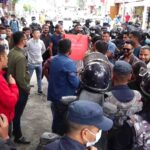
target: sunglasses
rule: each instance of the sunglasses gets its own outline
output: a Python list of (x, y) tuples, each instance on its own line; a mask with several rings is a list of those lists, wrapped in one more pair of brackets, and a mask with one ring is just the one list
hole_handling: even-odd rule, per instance
[(131, 51), (132, 49), (127, 48), (123, 48), (124, 51)]

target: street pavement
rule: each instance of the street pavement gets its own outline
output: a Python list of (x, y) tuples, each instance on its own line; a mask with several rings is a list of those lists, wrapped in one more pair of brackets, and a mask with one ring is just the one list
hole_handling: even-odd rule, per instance
[(37, 83), (35, 74), (34, 74), (31, 81), (31, 85), (35, 85), (34, 86), (31, 90), (31, 93), (29, 97), (28, 102), (26, 106), (25, 110), (23, 114), (22, 121), (22, 127), (23, 135), (28, 138), (31, 142), (31, 144), (29, 145), (24, 146), (22, 145), (17, 145), (18, 150), (35, 150), (39, 142), (40, 136), (45, 132), (50, 132), (51, 130), (52, 116), (50, 106), (50, 102), (47, 101), (47, 88), (48, 86), (47, 81), (45, 78), (41, 81), (43, 81), (43, 90), (44, 94), (41, 96), (40, 97), (37, 93)]

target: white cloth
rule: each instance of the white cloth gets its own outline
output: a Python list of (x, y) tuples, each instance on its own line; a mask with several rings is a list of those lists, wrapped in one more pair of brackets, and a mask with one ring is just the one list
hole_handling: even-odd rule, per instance
[(5, 38), (4, 40), (0, 40), (0, 45), (3, 45), (5, 48), (5, 50), (8, 56), (9, 53), (9, 45), (7, 40)]

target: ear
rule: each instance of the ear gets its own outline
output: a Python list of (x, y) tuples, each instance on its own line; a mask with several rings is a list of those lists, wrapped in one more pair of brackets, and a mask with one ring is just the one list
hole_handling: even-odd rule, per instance
[(80, 135), (84, 145), (85, 144), (87, 143), (87, 138), (86, 140), (87, 134), (87, 133), (86, 129), (82, 129), (80, 134), (82, 135)]
[(129, 73), (128, 80), (129, 81), (130, 81), (132, 77), (132, 72), (130, 75)]
[(0, 63), (2, 60), (2, 55), (0, 55)]

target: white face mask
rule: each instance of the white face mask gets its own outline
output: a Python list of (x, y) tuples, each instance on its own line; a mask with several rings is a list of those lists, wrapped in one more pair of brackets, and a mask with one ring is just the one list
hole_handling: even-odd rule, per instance
[(1, 38), (2, 40), (6, 39), (7, 35), (5, 34), (1, 34), (0, 36), (0, 40)]
[(98, 130), (100, 131), (96, 134), (95, 134), (89, 130), (88, 130), (90, 133), (96, 137), (95, 141), (91, 142), (88, 141), (86, 145), (86, 147), (90, 147), (96, 144), (100, 139), (102, 134), (102, 130)]
[(33, 20), (32, 23), (36, 23), (36, 20)]

